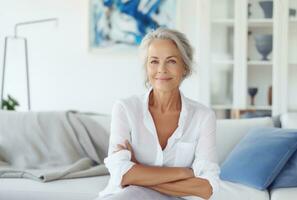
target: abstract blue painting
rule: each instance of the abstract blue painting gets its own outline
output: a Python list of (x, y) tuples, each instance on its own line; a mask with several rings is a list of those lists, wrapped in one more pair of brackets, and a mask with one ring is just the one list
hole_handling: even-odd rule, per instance
[(117, 45), (138, 46), (146, 33), (161, 26), (164, 27), (174, 28), (176, 25), (176, 0), (90, 0), (90, 20), (89, 27), (90, 39), (89, 43), (91, 48), (100, 48), (111, 47)]

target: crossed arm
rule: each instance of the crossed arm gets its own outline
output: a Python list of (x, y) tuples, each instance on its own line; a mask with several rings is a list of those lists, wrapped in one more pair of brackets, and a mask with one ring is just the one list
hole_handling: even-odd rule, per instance
[(157, 191), (168, 195), (180, 197), (185, 196), (197, 196), (206, 199), (210, 198), (212, 194), (212, 188), (208, 180), (200, 178), (195, 177), (193, 172), (191, 168), (175, 167), (169, 167), (147, 166), (142, 164), (137, 161), (134, 155), (133, 150), (131, 146), (127, 140), (125, 145), (118, 145), (119, 150), (128, 149), (131, 153), (131, 160), (136, 163), (127, 173), (123, 176), (121, 184), (122, 186), (133, 185), (137, 185), (147, 187)]

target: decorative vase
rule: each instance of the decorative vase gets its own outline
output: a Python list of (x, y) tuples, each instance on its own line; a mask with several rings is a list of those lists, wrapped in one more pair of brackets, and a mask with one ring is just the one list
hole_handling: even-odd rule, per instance
[(256, 47), (257, 51), (263, 56), (262, 59), (263, 60), (268, 60), (267, 56), (271, 53), (272, 49), (272, 35), (270, 34), (267, 35), (263, 34), (259, 34), (254, 36), (255, 37)]
[(289, 11), (289, 17), (295, 17), (296, 15), (296, 9), (294, 9), (290, 8)]
[(254, 105), (255, 105), (255, 97), (258, 91), (258, 88), (254, 87), (249, 87), (248, 89), (248, 93), (251, 99), (251, 103), (249, 104)]
[(264, 12), (265, 19), (266, 18), (272, 18), (273, 14), (273, 1), (260, 1), (259, 3)]
[(248, 18), (250, 18), (252, 14), (251, 10), (252, 4), (250, 3), (248, 3)]

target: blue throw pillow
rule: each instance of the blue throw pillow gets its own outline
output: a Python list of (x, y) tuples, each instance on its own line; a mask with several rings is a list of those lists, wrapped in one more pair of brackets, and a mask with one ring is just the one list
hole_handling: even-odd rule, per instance
[[(293, 156), (292, 156), (281, 171), (273, 182), (270, 187), (270, 189), (281, 188), (293, 187), (297, 187), (297, 152), (296, 150)], [(297, 133), (297, 130), (296, 131)]]
[(221, 179), (223, 180), (240, 183), (257, 189), (264, 190), (270, 185), (285, 165), (297, 148), (297, 131), (286, 129), (262, 127), (264, 128), (255, 128), (251, 130), (247, 134), (236, 146), (228, 156), (221, 167)]

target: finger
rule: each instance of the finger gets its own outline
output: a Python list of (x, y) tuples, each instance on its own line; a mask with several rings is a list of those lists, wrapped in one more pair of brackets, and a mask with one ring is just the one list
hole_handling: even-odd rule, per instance
[(129, 141), (127, 140), (125, 140), (125, 144), (128, 149), (129, 146)]
[(113, 153), (115, 153), (122, 150), (127, 149), (126, 147), (120, 144), (117, 144), (117, 150), (113, 151)]
[(131, 151), (133, 154), (133, 149), (131, 145), (127, 139), (125, 142), (125, 143), (129, 151)]
[(131, 144), (127, 141), (126, 140), (126, 145), (129, 150), (132, 151), (133, 151)]

